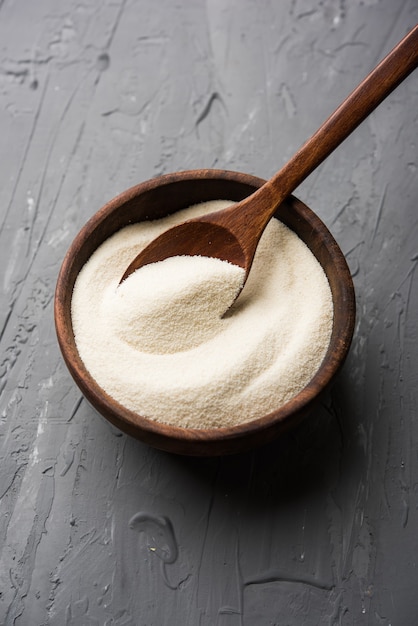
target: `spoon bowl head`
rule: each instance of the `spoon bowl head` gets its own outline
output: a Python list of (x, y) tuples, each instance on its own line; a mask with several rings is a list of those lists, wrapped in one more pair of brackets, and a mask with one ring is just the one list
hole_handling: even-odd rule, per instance
[(66, 364), (77, 385), (91, 405), (103, 416), (121, 430), (157, 448), (180, 454), (196, 456), (210, 456), (237, 453), (269, 442), (282, 432), (299, 423), (314, 407), (323, 391), (330, 385), (345, 359), (352, 339), (355, 317), (355, 302), (353, 284), (344, 256), (331, 234), (319, 218), (305, 204), (290, 196), (279, 208), (276, 215), (303, 240), (318, 260), (327, 275), (332, 294), (334, 310), (333, 330), (329, 347), (319, 370), (304, 389), (283, 406), (279, 406), (269, 414), (233, 427), (201, 430), (176, 427), (150, 420), (129, 410), (110, 397), (95, 381), (85, 367), (77, 350), (71, 320), (71, 303), (73, 288), (78, 274), (93, 252), (110, 236), (122, 228), (132, 223), (160, 218), (196, 203), (219, 199), (239, 201), (251, 194), (265, 182), (261, 179), (245, 174), (220, 170), (197, 170), (168, 175), (148, 181), (127, 190), (101, 208), (86, 224), (75, 238), (64, 259), (57, 282), (54, 306), (57, 337)]
[(172, 228), (158, 236), (137, 255), (122, 276), (121, 282), (138, 269), (148, 264), (161, 261), (172, 256), (181, 255), (212, 257), (231, 262), (245, 269), (246, 265), (246, 256), (238, 241), (231, 231), (221, 225), (207, 221), (204, 216), (198, 219), (187, 221)]

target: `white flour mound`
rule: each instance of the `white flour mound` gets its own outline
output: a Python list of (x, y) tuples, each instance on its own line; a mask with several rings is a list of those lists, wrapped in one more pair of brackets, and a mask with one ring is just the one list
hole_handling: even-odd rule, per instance
[(112, 288), (107, 291), (103, 302), (111, 331), (115, 335), (138, 351), (160, 354), (180, 352), (197, 347), (223, 330), (223, 321), (221, 317), (230, 306), (243, 284), (244, 270), (239, 267), (214, 258), (181, 256), (176, 256), (157, 263), (148, 265), (137, 271), (121, 284), (116, 291)]
[(202, 257), (175, 257), (141, 268), (119, 286), (119, 281), (129, 263), (147, 243), (171, 226), (186, 219), (229, 206), (229, 201), (213, 201), (194, 206), (162, 220), (131, 225), (119, 231), (98, 248), (82, 269), (76, 281), (72, 299), (72, 320), (77, 348), (89, 372), (107, 393), (127, 408), (151, 419), (177, 426), (202, 429), (235, 425), (265, 415), (287, 402), (306, 385), (319, 368), (328, 347), (333, 324), (333, 309), (330, 288), (322, 268), (305, 244), (291, 231), (276, 219), (270, 221), (261, 239), (247, 283), (233, 307), (224, 315), (242, 285), (244, 273), (241, 268), (219, 260)]

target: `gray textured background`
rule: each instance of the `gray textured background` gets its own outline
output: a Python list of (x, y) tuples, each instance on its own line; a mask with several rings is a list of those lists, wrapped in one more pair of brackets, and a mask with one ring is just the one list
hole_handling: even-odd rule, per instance
[(418, 176), (418, 74), (411, 76), (297, 192), (328, 225), (346, 254), (355, 282), (359, 310), (351, 354), (330, 397), (300, 428), (262, 450), (224, 459), (186, 459), (158, 452), (117, 432), (85, 403), (66, 370), (57, 347), (53, 324), (53, 295), (59, 264), (78, 229), (106, 201), (129, 186), (164, 172), (201, 167), (236, 169), (267, 177), (277, 170), (367, 72), (418, 20), (417, 0), (260, 0), (0, 0), (0, 265), (1, 269), (0, 444), (0, 625), (149, 626), (153, 625), (230, 626), (370, 625), (412, 626), (418, 622), (418, 465), (417, 444)]

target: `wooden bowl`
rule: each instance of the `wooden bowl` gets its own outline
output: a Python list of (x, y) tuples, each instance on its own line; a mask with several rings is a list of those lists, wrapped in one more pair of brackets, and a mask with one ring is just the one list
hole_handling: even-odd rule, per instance
[(297, 424), (309, 411), (339, 370), (347, 354), (351, 342), (355, 319), (355, 298), (352, 280), (343, 254), (332, 236), (320, 219), (305, 205), (293, 196), (279, 207), (276, 216), (299, 235), (321, 264), (328, 278), (332, 293), (334, 309), (334, 323), (330, 345), (320, 369), (306, 387), (289, 402), (267, 415), (262, 415), (256, 420), (232, 427), (202, 430), (180, 428), (149, 420), (129, 410), (111, 398), (95, 381), (84, 366), (76, 348), (71, 321), (71, 301), (74, 284), (78, 273), (97, 247), (116, 231), (131, 223), (160, 218), (196, 203), (216, 199), (239, 201), (262, 185), (264, 181), (251, 175), (221, 170), (196, 170), (166, 175), (140, 184), (127, 190), (108, 203), (95, 214), (80, 231), (67, 252), (58, 277), (55, 298), (55, 325), (60, 348), (70, 373), (86, 398), (99, 413), (121, 430), (157, 448), (180, 454), (198, 456), (213, 456), (240, 452), (268, 442), (285, 430)]

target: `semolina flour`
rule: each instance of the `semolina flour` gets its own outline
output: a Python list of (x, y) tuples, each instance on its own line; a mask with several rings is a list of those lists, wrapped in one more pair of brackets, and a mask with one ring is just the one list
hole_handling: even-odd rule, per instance
[(274, 218), (270, 221), (260, 241), (247, 283), (232, 308), (228, 310), (242, 284), (244, 270), (221, 260), (202, 257), (175, 257), (141, 268), (119, 285), (120, 278), (131, 261), (145, 245), (163, 231), (186, 219), (225, 207), (229, 201), (215, 201), (200, 204), (161, 220), (130, 225), (113, 235), (98, 248), (82, 269), (76, 281), (72, 299), (72, 321), (78, 351), (89, 372), (106, 392), (125, 407), (147, 418), (177, 426), (203, 429), (230, 426), (257, 418), (270, 412), (287, 402), (305, 386), (319, 368), (328, 347), (333, 324), (333, 309), (330, 288), (321, 266), (307, 247), (291, 230)]

